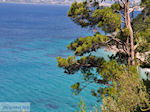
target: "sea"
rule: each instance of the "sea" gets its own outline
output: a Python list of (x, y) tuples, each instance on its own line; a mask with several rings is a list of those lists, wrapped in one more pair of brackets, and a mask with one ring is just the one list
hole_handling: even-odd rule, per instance
[[(84, 29), (74, 23), (73, 23), (71, 19), (67, 17), (67, 13), (69, 9), (69, 6), (53, 5), (14, 4), (9, 4), (1, 3), (0, 6), (0, 102), (30, 102), (31, 106), (31, 112), (74, 112), (78, 109), (78, 105), (80, 100), (84, 100), (88, 108), (93, 109), (97, 103), (96, 99), (90, 95), (90, 88), (92, 88), (91, 84), (89, 88), (87, 88), (78, 95), (77, 96), (72, 93), (70, 86), (76, 82), (80, 81), (83, 77), (78, 73), (74, 75), (68, 75), (64, 73), (63, 69), (57, 67), (56, 57), (60, 56), (65, 57), (73, 55), (73, 52), (67, 50), (66, 46), (71, 42), (77, 38), (92, 35), (92, 32), (87, 29)], [(101, 49), (96, 52), (97, 55), (106, 57), (110, 53), (103, 51), (105, 50)], [(99, 107), (102, 102), (98, 102)]]

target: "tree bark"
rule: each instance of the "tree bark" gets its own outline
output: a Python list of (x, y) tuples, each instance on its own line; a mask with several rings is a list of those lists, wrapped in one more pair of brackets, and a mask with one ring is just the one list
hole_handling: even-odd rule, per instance
[(129, 0), (127, 0), (125, 1), (124, 10), (125, 21), (126, 27), (129, 29), (130, 33), (129, 31), (130, 35), (127, 39), (128, 51), (129, 51), (128, 56), (129, 54), (128, 64), (131, 65), (135, 65), (135, 55), (134, 42), (133, 29), (131, 24), (131, 20), (129, 8), (130, 3)]

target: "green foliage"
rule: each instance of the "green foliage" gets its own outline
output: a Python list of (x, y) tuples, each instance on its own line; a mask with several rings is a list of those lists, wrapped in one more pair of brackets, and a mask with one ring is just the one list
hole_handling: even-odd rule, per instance
[(120, 39), (121, 41), (126, 42), (127, 41), (127, 37), (131, 36), (130, 35), (130, 30), (127, 28), (122, 28), (118, 34), (117, 34), (116, 38)]
[[(121, 15), (123, 10), (123, 6), (117, 3), (112, 4), (111, 7), (100, 7), (97, 0), (85, 0), (87, 1), (77, 3), (77, 2), (73, 3), (70, 8), (68, 15), (74, 22), (82, 27), (88, 27), (94, 29), (100, 28), (106, 33), (112, 35), (102, 35), (97, 33), (93, 36), (81, 37), (77, 39), (66, 47), (70, 50), (74, 51), (74, 56), (70, 56), (67, 58), (58, 57), (57, 59), (59, 67), (63, 68), (65, 73), (70, 74), (74, 74), (79, 71), (83, 78), (83, 82), (78, 82), (72, 85), (71, 87), (73, 91), (76, 95), (78, 94), (91, 83), (98, 85), (100, 87), (91, 90), (91, 94), (96, 97), (98, 101), (102, 99), (103, 103), (102, 108), (102, 112), (136, 112), (141, 110), (141, 107), (146, 108), (150, 107), (149, 103), (150, 99), (149, 94), (147, 94), (149, 90), (149, 86), (145, 87), (143, 81), (141, 80), (140, 75), (137, 69), (138, 66), (128, 66), (128, 60), (131, 54), (127, 52), (131, 52), (130, 43), (130, 37), (131, 31), (126, 26), (124, 22), (122, 26), (122, 17)], [(134, 48), (135, 52), (142, 53), (149, 51), (150, 47), (150, 0), (142, 0), (141, 6), (143, 6), (146, 8), (137, 17), (133, 19), (131, 24), (133, 28), (134, 36), (134, 42), (137, 46)], [(89, 54), (96, 50), (105, 46), (110, 47), (114, 46), (120, 50), (116, 54), (111, 56), (109, 62), (100, 57)], [(140, 63), (140, 66), (144, 65), (145, 66), (150, 67), (150, 54), (146, 59), (146, 63)], [(81, 102), (79, 107), (81, 112), (87, 112), (85, 104)], [(81, 56), (77, 58), (75, 56)], [(83, 55), (86, 54), (86, 56)]]
[(69, 12), (68, 11), (68, 16), (76, 23), (82, 26), (83, 27), (87, 27), (88, 26), (93, 27), (91, 26), (97, 24), (92, 20), (94, 19), (90, 19), (90, 14), (92, 11), (88, 6), (87, 2), (81, 2), (77, 3), (79, 2), (74, 2), (71, 6)]
[(150, 7), (150, 1), (148, 0), (141, 0), (141, 5), (144, 6)]
[(150, 29), (146, 29), (146, 30), (136, 33), (137, 38), (137, 42), (139, 45), (137, 49), (138, 52), (144, 52), (149, 51), (150, 47)]
[(139, 75), (137, 71), (137, 67), (135, 66), (129, 66), (119, 65), (114, 61), (109, 61), (111, 62), (106, 62), (103, 66), (103, 68), (101, 72), (100, 73), (104, 78), (111, 81), (113, 85), (109, 88), (106, 88), (102, 89), (100, 94), (102, 95), (103, 102), (102, 111), (107, 112), (132, 112), (136, 111), (137, 107), (139, 106), (143, 107), (141, 106), (149, 105), (148, 102), (148, 95), (142, 81), (140, 79)]
[(147, 11), (146, 12), (147, 8), (143, 10), (142, 14), (140, 14), (135, 20), (134, 18), (133, 25), (134, 23), (133, 27), (135, 32), (136, 43), (138, 44), (138, 46), (136, 50), (137, 52), (141, 52), (141, 53), (149, 51), (150, 47), (150, 15)]
[(128, 37), (130, 34), (130, 30), (128, 28), (124, 28), (123, 30), (122, 28), (122, 36), (124, 37)]
[(81, 37), (77, 39), (69, 45), (67, 46), (68, 48), (69, 49), (74, 51), (75, 55), (80, 56), (81, 56), (86, 53), (93, 52), (91, 51), (96, 51), (96, 50), (104, 45), (104, 44), (108, 39), (108, 37), (103, 35), (97, 34), (94, 36), (90, 36), (82, 38), (84, 37)]
[(97, 26), (102, 28), (103, 30), (104, 31), (109, 33), (117, 31), (119, 28), (120, 30), (121, 24), (121, 15), (117, 13), (114, 13), (113, 9), (108, 7), (107, 7), (103, 9), (98, 9), (93, 12), (92, 17), (97, 18), (99, 20), (101, 21), (99, 21)]
[(70, 87), (73, 89), (79, 89), (80, 87), (80, 83), (76, 83)]
[(57, 57), (58, 65), (60, 67), (69, 67), (71, 65), (76, 64), (76, 61), (74, 56), (72, 56), (68, 57), (67, 59), (65, 59), (61, 57)]
[(79, 109), (80, 110), (75, 112), (99, 112), (99, 109), (97, 107), (93, 107), (92, 111), (91, 109), (90, 111), (88, 107), (85, 103), (82, 99), (81, 99), (78, 105)]
[[(69, 57), (65, 59), (66, 58), (57, 57), (58, 66), (63, 68), (64, 70), (65, 68), (65, 73), (70, 74), (74, 74), (76, 72), (81, 71), (82, 73), (86, 73), (90, 71), (90, 69), (95, 68), (93, 67), (98, 67), (98, 66), (100, 67), (102, 63), (106, 62), (105, 61), (103, 58), (90, 55), (90, 56), (81, 57), (81, 58), (77, 60), (75, 57), (71, 56), (69, 56)], [(89, 75), (85, 75), (83, 76), (87, 76)]]
[(81, 111), (76, 111), (79, 112), (87, 112), (87, 108), (85, 102), (82, 100), (81, 100), (78, 106), (80, 110)]
[(111, 8), (115, 11), (120, 11), (122, 9), (120, 5), (121, 4), (115, 3), (111, 5)]
[(110, 60), (116, 60), (118, 62), (116, 63), (123, 64), (127, 65), (128, 63), (128, 55), (126, 53), (118, 52), (117, 53), (110, 56), (109, 55)]
[(76, 23), (83, 27), (98, 27), (102, 28), (105, 32), (109, 32), (107, 33), (113, 32), (119, 29), (120, 29), (121, 25), (121, 15), (118, 13), (114, 11), (120, 10), (120, 8), (118, 4), (113, 4), (112, 7), (108, 8), (106, 8), (100, 9), (100, 7), (97, 3), (97, 2), (93, 0), (90, 2), (80, 2), (78, 3), (76, 2), (72, 4), (68, 13), (68, 16)]
[[(101, 96), (103, 100), (103, 104), (102, 108), (104, 112), (134, 112), (137, 108), (138, 106), (143, 107), (145, 107), (149, 105), (148, 98), (148, 94), (147, 94), (145, 86), (143, 84), (142, 80), (141, 80), (137, 70), (137, 66), (133, 66), (119, 65), (115, 60), (109, 61), (105, 61), (104, 59), (95, 57), (96, 56), (88, 56), (86, 57), (82, 57), (82, 58), (78, 60), (74, 60), (74, 58), (69, 59), (69, 60), (59, 58), (62, 60), (66, 60), (63, 62), (70, 62), (69, 67), (72, 67), (69, 70), (73, 71), (75, 67), (75, 63), (79, 66), (78, 71), (81, 71), (83, 75), (85, 83), (78, 82), (71, 86), (71, 87), (74, 91), (76, 95), (82, 91), (88, 84), (89, 83), (95, 83), (100, 85), (103, 84), (108, 86), (107, 88), (102, 86), (96, 90), (92, 90), (91, 93), (94, 97), (101, 98)], [(68, 64), (64, 65), (65, 64), (60, 64), (64, 69), (68, 69)], [(94, 67), (96, 69), (97, 75), (96, 73), (92, 73)], [(99, 79), (99, 76), (101, 76), (101, 79)], [(67, 73), (71, 73), (70, 71)]]

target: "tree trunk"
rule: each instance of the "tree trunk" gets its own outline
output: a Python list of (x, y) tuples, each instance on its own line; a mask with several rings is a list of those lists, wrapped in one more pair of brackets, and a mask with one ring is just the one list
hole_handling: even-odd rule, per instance
[(130, 15), (129, 6), (130, 5), (129, 0), (126, 0), (125, 4), (124, 9), (125, 23), (127, 28), (129, 29), (130, 33), (130, 35), (127, 40), (128, 40), (129, 43), (127, 43), (129, 51), (128, 49), (129, 52), (128, 55), (129, 55), (128, 64), (131, 65), (135, 65), (135, 57), (134, 42), (133, 29), (131, 23), (131, 19)]

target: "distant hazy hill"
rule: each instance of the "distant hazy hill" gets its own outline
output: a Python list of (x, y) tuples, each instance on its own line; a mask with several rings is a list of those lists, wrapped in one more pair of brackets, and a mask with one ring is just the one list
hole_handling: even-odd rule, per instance
[[(0, 0), (1, 3), (37, 3), (50, 4), (68, 4), (68, 5), (72, 3), (74, 0)], [(83, 1), (81, 0), (75, 0), (78, 1)]]
[[(56, 4), (69, 5), (73, 2), (76, 1), (74, 0), (0, 0), (0, 3), (36, 3), (49, 4)], [(108, 6), (111, 4), (107, 3), (103, 3), (102, 5)], [(84, 0), (75, 0), (78, 1), (79, 2)]]

